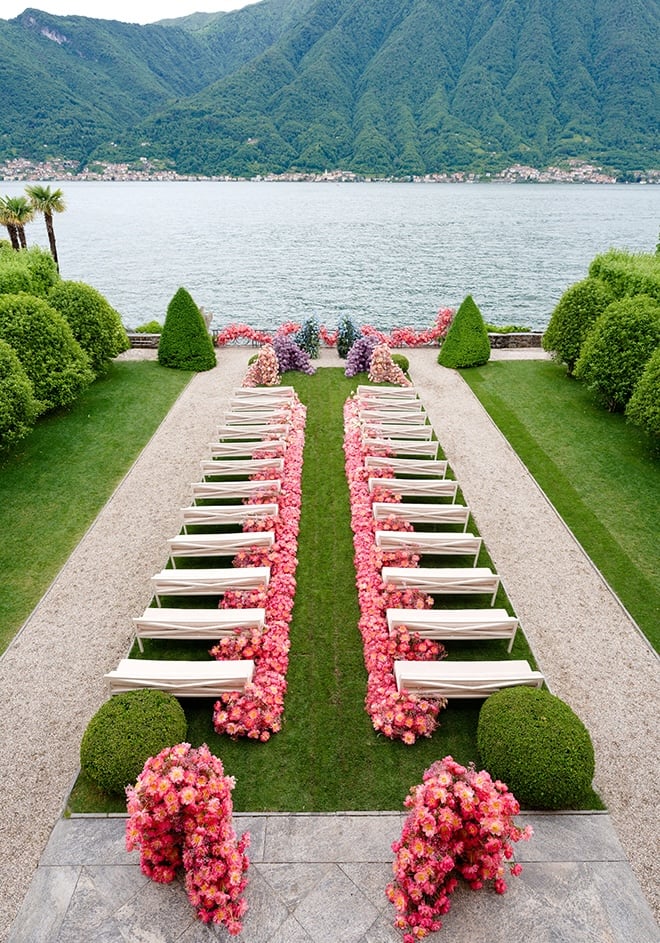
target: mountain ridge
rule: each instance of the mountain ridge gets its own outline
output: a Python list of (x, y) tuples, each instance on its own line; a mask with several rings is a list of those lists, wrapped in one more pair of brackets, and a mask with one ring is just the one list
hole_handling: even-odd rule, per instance
[[(578, 159), (623, 172), (658, 168), (657, 130), (660, 125), (660, 82), (656, 50), (660, 36), (658, 0), (509, 0), (264, 0), (230, 13), (195, 15), (144, 27), (83, 17), (59, 17), (29, 9), (13, 20), (0, 22), (0, 95), (10, 103), (0, 136), (0, 160), (48, 154), (78, 160), (81, 166), (98, 161), (150, 161), (183, 174), (247, 176), (337, 169), (375, 176), (408, 176), (460, 171), (494, 174), (517, 162), (539, 168)], [(46, 97), (55, 103), (49, 111), (43, 108)]]

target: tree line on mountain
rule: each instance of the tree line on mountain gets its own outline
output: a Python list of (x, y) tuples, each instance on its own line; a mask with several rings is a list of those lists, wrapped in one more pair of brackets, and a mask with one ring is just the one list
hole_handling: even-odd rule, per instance
[(657, 68), (660, 10), (657, 0), (474, 0), (265, 0), (231, 13), (185, 17), (145, 27), (84, 17), (57, 17), (31, 10), (10, 21), (0, 21), (0, 93), (6, 106), (0, 139), (0, 159), (64, 157), (80, 161), (138, 162), (143, 156), (185, 174), (246, 176), (293, 171), (319, 172), (339, 168), (370, 176), (405, 176), (456, 171), (494, 173), (516, 162), (543, 168), (575, 157), (626, 173), (658, 167), (657, 140), (660, 99)]

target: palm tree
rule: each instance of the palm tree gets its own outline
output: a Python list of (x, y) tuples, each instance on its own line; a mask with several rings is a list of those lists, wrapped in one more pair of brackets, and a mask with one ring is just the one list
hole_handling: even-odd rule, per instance
[(59, 213), (64, 211), (66, 207), (61, 189), (51, 190), (50, 186), (43, 186), (35, 184), (25, 188), (30, 200), (31, 205), (34, 211), (42, 213), (45, 221), (49, 242), (50, 250), (59, 272), (59, 265), (53, 223), (53, 213)]
[(9, 219), (9, 225), (14, 227), (19, 244), (17, 247), (12, 240), (12, 243), (15, 249), (27, 248), (27, 243), (25, 233), (25, 226), (34, 218), (34, 209), (25, 197), (21, 196), (15, 197), (5, 197), (3, 203), (3, 212), (5, 219)]
[(0, 225), (5, 225), (11, 242), (12, 248), (16, 251), (20, 251), (20, 244), (15, 223), (13, 214), (7, 204), (8, 197), (0, 197)]

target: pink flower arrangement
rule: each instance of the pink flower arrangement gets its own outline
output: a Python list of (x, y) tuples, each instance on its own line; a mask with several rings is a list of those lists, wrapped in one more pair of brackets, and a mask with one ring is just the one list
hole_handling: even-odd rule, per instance
[[(391, 846), (396, 855), (393, 864), (394, 879), (386, 888), (386, 895), (397, 911), (395, 926), (403, 932), (403, 943), (413, 943), (442, 928), (440, 917), (450, 910), (450, 896), (458, 884), (457, 876), (462, 876), (473, 890), (481, 889), (485, 881), (492, 881), (496, 892), (502, 894), (507, 890), (505, 862), (513, 862), (513, 843), (531, 838), (531, 825), (521, 830), (512, 819), (520, 812), (518, 802), (503, 782), (493, 781), (486, 771), (476, 772), (474, 766), (464, 767), (455, 762), (450, 755), (425, 770), (422, 784), (413, 787), (404, 804), (411, 810), (403, 826), (401, 838)], [(508, 863), (508, 872), (517, 877), (523, 869), (519, 864)]]
[(216, 337), (216, 346), (223, 346), (241, 340), (245, 340), (262, 345), (270, 343), (272, 339), (272, 335), (266, 332), (256, 330), (256, 329), (244, 324), (231, 324), (219, 332)]
[(319, 335), (324, 345), (328, 347), (332, 347), (336, 346), (339, 332), (338, 329), (332, 332), (327, 329), (324, 324), (319, 327)]
[[(400, 601), (395, 594), (390, 594), (381, 577), (382, 552), (374, 547), (376, 525), (372, 510), (372, 500), (396, 500), (396, 496), (382, 488), (369, 493), (368, 478), (374, 475), (364, 467), (364, 452), (362, 448), (358, 403), (349, 397), (344, 408), (345, 431), (344, 446), (346, 472), (349, 486), (357, 586), (360, 611), (359, 629), (362, 635), (365, 664), (368, 672), (366, 707), (375, 729), (388, 737), (412, 744), (420, 736), (431, 736), (437, 725), (437, 715), (446, 702), (442, 699), (425, 698), (398, 692), (394, 675), (394, 660), (399, 658), (434, 659), (445, 655), (441, 645), (405, 631), (392, 638), (387, 630), (386, 609)], [(396, 565), (416, 565), (416, 561), (403, 551), (393, 552), (389, 558)], [(415, 607), (432, 605), (432, 598), (417, 593), (413, 603)]]
[(390, 348), (415, 347), (438, 344), (445, 338), (455, 312), (449, 308), (442, 308), (438, 311), (434, 324), (425, 331), (417, 331), (409, 327), (395, 328), (390, 334), (380, 331), (368, 324), (361, 327), (362, 335), (376, 337), (380, 343), (387, 344)]
[[(281, 729), (289, 651), (289, 629), (296, 587), (297, 545), (301, 503), (301, 484), (306, 408), (296, 396), (291, 409), (290, 430), (287, 435), (283, 470), (277, 474), (281, 481), (277, 517), (244, 523), (244, 531), (274, 530), (275, 544), (268, 550), (251, 549), (238, 554), (233, 560), (236, 566), (267, 565), (271, 568), (269, 585), (258, 590), (227, 592), (221, 601), (222, 608), (264, 607), (265, 611), (265, 630), (223, 638), (211, 650), (211, 654), (220, 659), (252, 658), (255, 662), (254, 676), (243, 692), (223, 693), (214, 706), (214, 727), (218, 733), (225, 733), (234, 738), (244, 736), (264, 742)], [(263, 499), (256, 495), (245, 503), (255, 503)]]
[(202, 923), (224, 924), (231, 936), (240, 933), (247, 904), (243, 895), (247, 882), (249, 832), (237, 838), (232, 823), (231, 791), (234, 787), (234, 778), (225, 775), (221, 761), (210, 753), (206, 744), (194, 750), (188, 742), (164, 750), (147, 761), (135, 785), (127, 788), (127, 808), (129, 817), (126, 828), (126, 845), (128, 852), (139, 847), (141, 871), (156, 882), (172, 883), (180, 866), (185, 869), (185, 885), (188, 897)]
[(396, 364), (393, 361), (390, 349), (387, 344), (380, 344), (373, 350), (369, 368), (369, 380), (374, 383), (390, 383), (402, 386), (412, 386), (411, 382), (405, 375), (401, 368)]
[(255, 387), (260, 385), (267, 386), (274, 386), (279, 384), (280, 380), (277, 355), (272, 345), (269, 343), (263, 346), (259, 352), (256, 361), (249, 366), (242, 384), (243, 387)]

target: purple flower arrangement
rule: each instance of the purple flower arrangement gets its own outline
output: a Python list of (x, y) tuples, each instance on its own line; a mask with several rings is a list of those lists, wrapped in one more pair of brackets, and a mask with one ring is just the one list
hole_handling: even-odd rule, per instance
[(275, 336), (271, 342), (276, 354), (280, 373), (282, 374), (288, 371), (298, 371), (310, 375), (314, 375), (316, 371), (310, 360), (309, 355), (303, 350), (288, 336)]
[(372, 355), (375, 348), (379, 345), (380, 341), (378, 337), (372, 336), (362, 336), (356, 340), (350, 349), (346, 358), (346, 366), (345, 373), (346, 377), (353, 377), (359, 373), (369, 371)]

